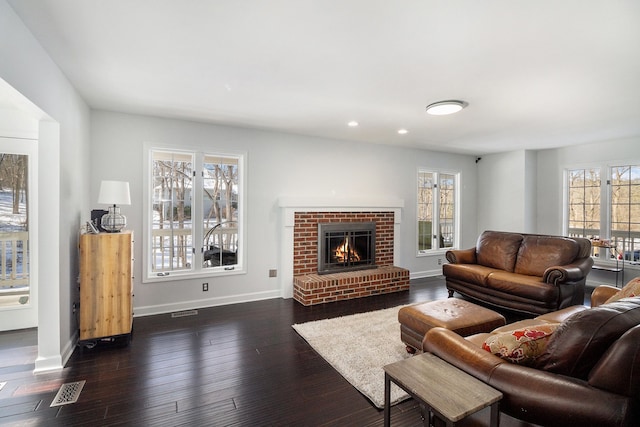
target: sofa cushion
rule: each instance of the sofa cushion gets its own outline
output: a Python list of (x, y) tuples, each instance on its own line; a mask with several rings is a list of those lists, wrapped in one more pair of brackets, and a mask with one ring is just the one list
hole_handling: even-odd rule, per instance
[(533, 276), (542, 276), (547, 268), (555, 266), (561, 266), (569, 264), (575, 259), (579, 251), (579, 246), (574, 240), (562, 237), (544, 236), (525, 235), (519, 248), (517, 258), (514, 269), (515, 273)]
[(463, 282), (469, 282), (477, 285), (484, 286), (489, 275), (499, 270), (481, 265), (473, 264), (443, 264), (443, 274), (449, 279), (457, 280)]
[(546, 350), (534, 363), (533, 367), (543, 370), (586, 380), (589, 372), (610, 346), (615, 341), (628, 330), (640, 323), (640, 297), (622, 299), (621, 300), (577, 313), (571, 316), (557, 329)]
[(545, 351), (548, 343), (559, 324), (553, 323), (545, 323), (543, 324), (531, 325), (513, 330), (492, 334), (486, 339), (482, 346), (483, 349), (510, 362), (525, 365), (531, 365), (535, 360), (539, 356)]
[(636, 277), (630, 281), (619, 291), (606, 300), (604, 304), (617, 301), (623, 298), (631, 297), (640, 296), (640, 277)]
[(542, 302), (555, 303), (558, 298), (558, 287), (551, 285), (544, 282), (541, 277), (523, 275), (501, 271), (497, 271), (490, 274), (487, 280), (487, 286), (493, 289), (515, 296)]
[(523, 238), (523, 234), (490, 231), (485, 231), (479, 237), (476, 245), (477, 259), (478, 264), (510, 272), (513, 272), (519, 248)]

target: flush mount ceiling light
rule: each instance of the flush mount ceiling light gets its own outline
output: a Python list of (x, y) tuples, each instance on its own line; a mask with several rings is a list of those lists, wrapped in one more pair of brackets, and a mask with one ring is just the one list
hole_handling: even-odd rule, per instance
[(360, 124), (356, 121), (353, 120), (349, 122), (346, 124), (350, 127), (356, 127)]
[(427, 113), (433, 115), (446, 115), (455, 113), (460, 111), (468, 105), (466, 102), (457, 100), (448, 100), (444, 101), (441, 101), (430, 104), (426, 108)]

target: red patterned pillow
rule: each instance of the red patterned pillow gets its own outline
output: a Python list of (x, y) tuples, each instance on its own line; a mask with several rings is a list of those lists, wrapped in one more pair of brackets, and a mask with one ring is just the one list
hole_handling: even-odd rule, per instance
[(605, 303), (610, 303), (618, 300), (624, 298), (630, 297), (634, 297), (640, 295), (640, 277), (636, 277), (630, 281), (618, 292), (609, 298)]
[(523, 328), (499, 333), (489, 336), (483, 344), (483, 349), (510, 362), (518, 364), (527, 365), (532, 364), (535, 359), (544, 352), (551, 337), (560, 324), (558, 323), (545, 324), (528, 326)]

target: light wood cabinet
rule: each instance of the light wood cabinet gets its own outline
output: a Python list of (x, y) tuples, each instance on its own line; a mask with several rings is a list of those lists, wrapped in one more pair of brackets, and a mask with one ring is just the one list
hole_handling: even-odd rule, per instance
[(133, 305), (132, 301), (133, 293), (133, 231), (125, 231), (116, 233), (82, 234), (80, 238), (80, 305), (79, 310), (80, 341), (92, 340), (123, 335), (131, 336), (133, 319)]

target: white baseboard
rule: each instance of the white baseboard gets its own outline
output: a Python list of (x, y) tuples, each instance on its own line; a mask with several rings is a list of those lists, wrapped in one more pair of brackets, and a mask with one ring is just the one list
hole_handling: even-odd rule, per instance
[(35, 361), (35, 368), (33, 372), (35, 374), (39, 374), (48, 372), (53, 371), (61, 370), (63, 368), (62, 357), (61, 355), (54, 355), (47, 357), (38, 357)]
[(433, 277), (442, 275), (442, 270), (443, 269), (439, 268), (437, 269), (418, 272), (410, 272), (410, 280), (429, 277)]
[(33, 372), (35, 374), (39, 374), (63, 369), (64, 366), (72, 355), (79, 337), (79, 333), (77, 330), (67, 342), (63, 348), (60, 355), (56, 355), (44, 357), (38, 357), (35, 362), (35, 368)]
[(168, 304), (134, 307), (134, 317), (141, 317), (160, 314), (164, 314), (179, 311), (204, 308), (239, 303), (263, 300), (268, 299), (281, 298), (280, 290), (271, 291), (245, 294), (194, 300)]

